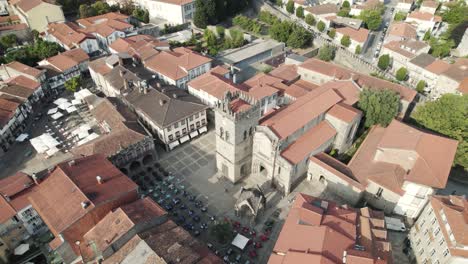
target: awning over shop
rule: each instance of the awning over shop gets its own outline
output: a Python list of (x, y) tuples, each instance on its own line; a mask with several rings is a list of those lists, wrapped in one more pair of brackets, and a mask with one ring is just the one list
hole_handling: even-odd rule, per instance
[(189, 137), (188, 135), (185, 136), (179, 139), (181, 144), (191, 139)]
[(207, 126), (203, 127), (198, 130), (200, 134), (207, 132), (207, 127), (205, 127)]
[(190, 136), (192, 138), (197, 137), (199, 135), (197, 130), (196, 130), (192, 132), (191, 131)]
[(179, 144), (179, 142), (177, 141), (173, 141), (175, 142), (169, 143), (169, 146), (170, 150), (171, 150), (178, 146)]

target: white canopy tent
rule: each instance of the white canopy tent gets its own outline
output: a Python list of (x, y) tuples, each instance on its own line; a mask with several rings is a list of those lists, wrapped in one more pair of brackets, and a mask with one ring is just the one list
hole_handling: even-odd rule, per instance
[(78, 110), (75, 106), (70, 106), (72, 107), (69, 107), (65, 110), (69, 113), (70, 113), (74, 112)]
[(245, 248), (248, 243), (249, 239), (246, 237), (238, 233), (232, 242), (232, 245), (237, 247), (242, 250)]
[(51, 116), (52, 119), (56, 120), (64, 116), (62, 113), (58, 112), (52, 115)]
[(82, 89), (79, 91), (74, 93), (74, 95), (75, 99), (82, 100), (87, 97), (93, 94), (87, 89)]
[(63, 110), (65, 110), (73, 105), (69, 102), (64, 102), (62, 103), (57, 107)]
[(37, 137), (30, 140), (31, 145), (35, 148), (38, 153), (46, 153), (48, 150), (56, 148), (60, 143), (55, 139), (48, 133), (45, 133), (40, 136)]
[(57, 106), (56, 108), (52, 108), (48, 110), (47, 114), (50, 115), (57, 113), (58, 109)]
[(79, 105), (83, 103), (78, 99), (74, 99), (70, 102), (74, 105)]
[(90, 141), (99, 137), (99, 135), (95, 133), (91, 133), (93, 134), (90, 134), (86, 137), (78, 142), (77, 145), (78, 146), (80, 146), (89, 142)]
[(22, 244), (17, 247), (16, 247), (14, 251), (14, 255), (22, 255), (27, 252), (30, 248), (29, 244)]
[(16, 139), (17, 142), (24, 142), (27, 138), (28, 140), (29, 135), (24, 133), (20, 134)]
[(59, 105), (65, 102), (68, 102), (68, 100), (64, 98), (59, 98), (55, 100), (54, 103), (54, 104)]

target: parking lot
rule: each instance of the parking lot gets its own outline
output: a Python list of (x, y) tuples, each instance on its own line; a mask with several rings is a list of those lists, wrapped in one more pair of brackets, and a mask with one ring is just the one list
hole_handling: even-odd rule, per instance
[[(258, 177), (250, 176), (235, 185), (227, 181), (216, 173), (215, 156), (215, 136), (213, 130), (208, 133), (169, 152), (160, 153), (160, 159), (134, 168), (128, 174), (141, 188), (142, 192), (152, 198), (167, 210), (174, 221), (206, 243), (216, 253), (222, 258), (227, 257), (229, 263), (267, 263), (272, 250), (290, 206), (297, 192), (301, 192), (330, 199), (337, 199), (327, 194), (326, 198), (322, 196), (325, 186), (313, 185), (306, 181), (299, 185), (290, 195), (283, 197), (267, 184), (263, 183)], [(253, 224), (249, 219), (235, 216), (234, 207), (242, 187), (250, 187), (260, 185), (267, 199), (266, 210), (261, 213)], [(251, 240), (243, 251), (227, 243), (223, 244), (218, 243), (216, 237), (209, 232), (214, 225), (228, 221), (235, 232), (239, 232)]]

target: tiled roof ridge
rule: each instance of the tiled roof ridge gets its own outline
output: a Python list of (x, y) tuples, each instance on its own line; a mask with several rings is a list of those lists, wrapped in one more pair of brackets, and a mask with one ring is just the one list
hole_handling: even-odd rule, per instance
[[(74, 178), (73, 180), (65, 171), (62, 167), (63, 166), (66, 164), (68, 165), (69, 162), (76, 162), (76, 159), (72, 159), (67, 162), (64, 162), (57, 165), (55, 169), (51, 174), (54, 174), (54, 171), (59, 170), (60, 170), (61, 173), (60, 174), (73, 184), (76, 190), (80, 192), (80, 193), (89, 200), (85, 201), (81, 201), (84, 202), (89, 202), (91, 206), (92, 205), (95, 206), (93, 202), (81, 189), (77, 184)], [(79, 160), (78, 162), (80, 162)]]

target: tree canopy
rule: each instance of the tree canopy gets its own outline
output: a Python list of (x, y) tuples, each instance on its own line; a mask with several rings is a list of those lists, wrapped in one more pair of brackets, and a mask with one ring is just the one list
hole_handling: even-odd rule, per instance
[(328, 32), (328, 36), (332, 38), (335, 38), (336, 34), (336, 30), (334, 28), (330, 29), (330, 31)]
[(34, 44), (25, 45), (18, 49), (8, 52), (4, 55), (4, 59), (6, 63), (14, 61), (18, 61), (24, 64), (31, 66), (36, 66), (36, 63), (42, 60), (56, 55), (64, 49), (56, 43), (52, 42), (45, 41), (39, 38)]
[(290, 14), (294, 14), (295, 9), (294, 5), (294, 1), (293, 0), (289, 0), (286, 5), (286, 9)]
[(307, 14), (305, 17), (305, 21), (307, 24), (312, 26), (316, 24), (316, 21), (313, 15), (311, 14)]
[(3, 49), (7, 50), (5, 49), (11, 48), (17, 46), (18, 42), (18, 39), (16, 35), (12, 34), (7, 34), (9, 35), (5, 35), (0, 38), (0, 45)]
[(398, 81), (405, 81), (407, 79), (408, 73), (407, 69), (405, 67), (401, 67), (401, 68), (397, 70), (396, 75), (397, 76), (395, 76)]
[(231, 224), (230, 223), (226, 221), (227, 222), (222, 222), (217, 224), (213, 226), (212, 227), (210, 231), (211, 234), (216, 237), (219, 243), (224, 244), (229, 242), (233, 239), (234, 235)]
[(430, 51), (431, 55), (442, 58), (447, 56), (449, 55), (451, 50), (455, 45), (454, 41), (451, 39), (447, 39), (437, 38), (433, 36), (431, 36), (429, 42), (431, 48)]
[(321, 32), (322, 32), (324, 31), (326, 26), (324, 22), (323, 21), (319, 21), (317, 25), (317, 29)]
[(335, 55), (335, 49), (333, 46), (329, 45), (324, 45), (326, 46), (322, 46), (319, 50), (318, 56), (320, 60), (326, 61), (330, 61), (334, 59)]
[(244, 9), (250, 4), (250, 0), (196, 0), (195, 2), (194, 25), (200, 28), (205, 28), (209, 25), (213, 25), (218, 23), (226, 18), (226, 16), (233, 16), (237, 14)]
[(68, 80), (64, 83), (65, 88), (69, 91), (74, 92), (78, 91), (77, 90), (81, 85), (81, 80), (80, 76), (76, 76)]
[(367, 89), (362, 90), (359, 96), (358, 107), (363, 111), (365, 119), (364, 127), (370, 127), (370, 126), (378, 124), (385, 127), (389, 125), (395, 116), (396, 117), (399, 111), (400, 104), (399, 99), (399, 95), (393, 91), (388, 89), (378, 90), (371, 89), (365, 88)]
[(359, 45), (357, 45), (355, 49), (355, 54), (361, 54), (362, 50), (361, 46)]
[(288, 38), (287, 43), (288, 46), (292, 48), (304, 48), (310, 45), (312, 40), (312, 34), (308, 31), (302, 27), (298, 26), (296, 26)]
[(350, 8), (350, 2), (346, 0), (344, 2), (343, 0), (342, 7), (343, 8)]
[(412, 117), (421, 126), (439, 133), (459, 141), (459, 145), (457, 151), (454, 163), (468, 169), (468, 95), (463, 95), (445, 94), (442, 97), (435, 101), (428, 102), (417, 108)]
[(385, 54), (381, 56), (380, 57), (378, 61), (378, 66), (381, 70), (385, 70), (389, 67), (390, 63), (390, 56), (387, 54)]
[(134, 17), (140, 21), (144, 23), (148, 23), (149, 21), (149, 11), (138, 7), (133, 10), (132, 15)]
[(304, 11), (303, 7), (299, 6), (296, 10), (296, 16), (300, 18), (304, 18)]
[(365, 10), (361, 11), (360, 18), (366, 24), (368, 29), (373, 31), (377, 30), (380, 26), (382, 22), (382, 20), (381, 11), (376, 9), (372, 10)]
[(424, 80), (420, 80), (417, 84), (416, 87), (416, 91), (420, 93), (423, 93), (424, 91), (425, 86), (426, 88), (426, 82)]
[(351, 42), (350, 37), (348, 35), (344, 35), (341, 40), (340, 42), (343, 46), (348, 47), (350, 46)]

